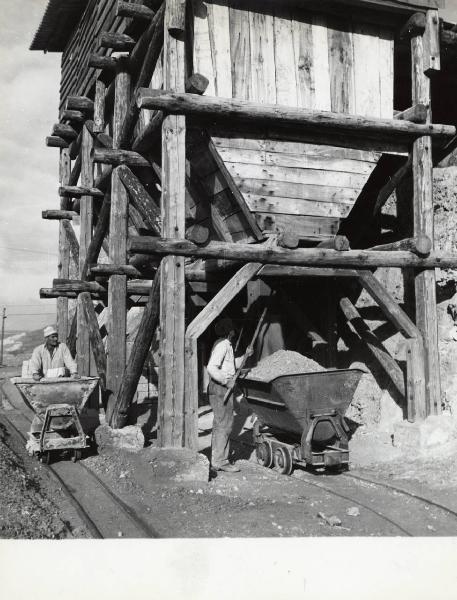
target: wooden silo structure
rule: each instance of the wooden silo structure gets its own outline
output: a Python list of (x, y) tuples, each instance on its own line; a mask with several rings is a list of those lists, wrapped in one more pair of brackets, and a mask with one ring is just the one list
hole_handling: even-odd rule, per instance
[[(76, 351), (81, 372), (89, 373), (91, 352), (106, 389), (108, 419), (113, 426), (123, 426), (147, 354), (158, 325), (159, 441), (164, 446), (196, 446), (200, 370), (203, 357), (199, 339), (213, 322), (249, 283), (251, 305), (262, 293), (261, 283), (285, 290), (290, 280), (302, 282), (286, 310), (306, 310), (302, 294), (320, 296), (320, 332), (312, 334), (327, 347), (327, 364), (334, 364), (338, 333), (332, 297), (342, 281), (355, 282), (373, 297), (389, 321), (405, 338), (407, 370), (404, 391), (408, 419), (415, 420), (441, 411), (434, 268), (456, 266), (456, 256), (433, 251), (432, 165), (453, 150), (456, 132), (449, 107), (439, 100), (441, 124), (432, 123), (431, 88), (440, 91), (454, 84), (453, 75), (440, 72), (440, 63), (451, 65), (457, 34), (439, 18), (440, 0), (208, 0), (146, 0), (142, 3), (107, 0), (50, 0), (31, 49), (62, 52), (60, 114), (46, 145), (60, 147), (60, 209), (46, 211), (43, 216), (60, 220), (59, 277), (41, 296), (58, 297), (58, 329)], [(384, 224), (382, 208), (397, 186), (412, 178), (413, 198), (402, 228)], [(403, 268), (409, 292), (404, 310), (372, 272), (378, 267)], [(126, 320), (129, 309), (139, 301), (144, 307), (141, 325), (128, 358), (126, 348)], [(384, 352), (384, 367), (402, 377), (395, 360)], [(360, 317), (348, 298), (343, 311), (346, 320)], [(105, 345), (97, 313), (107, 314)], [(68, 301), (76, 300), (76, 316), (69, 318)], [(72, 224), (79, 223), (79, 240)]]

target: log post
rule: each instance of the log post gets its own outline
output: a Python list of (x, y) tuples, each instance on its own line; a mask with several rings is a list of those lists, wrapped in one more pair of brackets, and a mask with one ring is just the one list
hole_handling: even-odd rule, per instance
[[(58, 278), (69, 278), (70, 255), (70, 251), (63, 222), (59, 222), (59, 244), (58, 267)], [(68, 298), (58, 298), (57, 303), (57, 327), (60, 340), (66, 340), (69, 332)], [(68, 149), (62, 149), (60, 153), (60, 158), (59, 181), (61, 185), (66, 185), (70, 179), (71, 171), (71, 163)], [(69, 203), (67, 198), (61, 198), (60, 203), (61, 210), (67, 211), (69, 207)]]
[(113, 421), (116, 422), (118, 427), (124, 427), (127, 423), (128, 409), (132, 401), (137, 388), (144, 364), (146, 359), (158, 324), (159, 316), (160, 288), (160, 266), (154, 278), (152, 286), (150, 290), (148, 300), (143, 312), (141, 322), (125, 370), (122, 380), (113, 416)]
[[(108, 393), (106, 417), (109, 424), (116, 429), (119, 425), (114, 412), (126, 362), (126, 313), (127, 279), (126, 275), (115, 274), (110, 276), (108, 288), (108, 302), (109, 308), (108, 329), (107, 386)], [(109, 250), (110, 261), (115, 264), (127, 264), (127, 253), (126, 249), (128, 216), (128, 197), (117, 167), (113, 169), (111, 181), (111, 200)], [(130, 74), (128, 70), (128, 63), (126, 59), (120, 59), (118, 63), (115, 81), (115, 93), (113, 123), (113, 147), (118, 148), (123, 120), (124, 120), (130, 97)]]
[(96, 84), (94, 106), (94, 118), (93, 133), (100, 133), (104, 131), (105, 125), (105, 104), (106, 88), (106, 84), (102, 79), (97, 79)]
[(100, 332), (97, 318), (92, 300), (91, 294), (88, 292), (84, 292), (79, 295), (79, 301), (88, 331), (91, 345), (97, 370), (99, 376), (102, 389), (105, 389), (106, 379), (106, 356), (102, 338)]
[[(184, 260), (176, 256), (167, 256), (162, 261), (160, 292), (160, 338), (158, 432), (159, 446), (181, 447), (185, 445), (184, 432), (184, 373), (185, 295)], [(186, 125), (185, 117), (181, 115), (169, 115), (163, 120), (162, 131), (162, 164), (163, 168), (161, 204), (162, 218), (162, 235), (177, 239), (185, 237), (185, 147)], [(177, 92), (185, 92), (185, 42), (173, 36), (169, 29), (184, 8), (181, 3), (178, 8), (174, 0), (166, 0), (164, 23), (164, 86)], [(196, 426), (194, 415), (188, 415), (190, 419), (187, 424), (192, 431), (187, 432), (191, 438), (195, 438)]]
[[(92, 238), (93, 216), (93, 199), (91, 195), (83, 195), (80, 200), (80, 226), (79, 273), (81, 274), (83, 270), (89, 246)], [(76, 352), (77, 356), (78, 372), (82, 375), (90, 376), (90, 340), (88, 331), (82, 309), (80, 300), (78, 297), (77, 336)], [(84, 126), (82, 131), (81, 154), (81, 187), (93, 188), (93, 166), (91, 158), (91, 153), (93, 145), (93, 140), (88, 129)]]
[[(430, 414), (439, 414), (441, 410), (441, 389), (439, 360), (436, 297), (436, 277), (433, 268), (416, 273), (415, 280), (416, 323), (423, 337), (425, 360), (426, 406), (416, 405), (416, 413), (419, 420)], [(432, 141), (430, 136), (422, 136), (413, 142), (412, 154), (413, 158), (413, 191), (414, 233), (415, 237), (426, 235), (434, 244), (433, 188), (432, 165)], [(426, 26), (423, 34), (416, 35), (411, 38), (412, 90), (412, 103), (422, 103), (428, 107), (427, 123), (431, 123), (431, 101), (430, 80), (426, 73), (430, 68), (430, 60), (427, 64), (427, 49), (434, 48), (433, 29)]]

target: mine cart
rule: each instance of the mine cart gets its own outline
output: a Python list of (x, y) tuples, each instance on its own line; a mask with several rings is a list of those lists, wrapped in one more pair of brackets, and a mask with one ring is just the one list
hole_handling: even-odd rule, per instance
[(304, 372), (259, 379), (249, 376), (249, 370), (238, 380), (248, 403), (258, 417), (253, 432), (258, 462), (267, 467), (273, 466), (283, 474), (291, 474), (294, 463), (317, 468), (335, 467), (340, 468), (347, 467), (349, 461), (348, 428), (344, 420), (344, 415), (352, 399), (357, 386), (364, 371), (357, 369), (347, 369), (316, 372)]
[[(20, 392), (24, 401), (33, 411), (41, 421), (41, 431), (29, 432), (30, 442), (35, 456), (49, 465), (53, 453), (67, 451), (74, 461), (81, 459), (83, 450), (88, 446), (88, 442), (94, 429), (94, 422), (90, 425), (90, 420), (85, 419), (86, 407), (89, 398), (100, 380), (96, 377), (83, 377), (79, 379), (67, 378), (48, 378), (38, 381), (28, 378), (15, 378), (11, 380)], [(85, 428), (80, 420), (84, 421)]]

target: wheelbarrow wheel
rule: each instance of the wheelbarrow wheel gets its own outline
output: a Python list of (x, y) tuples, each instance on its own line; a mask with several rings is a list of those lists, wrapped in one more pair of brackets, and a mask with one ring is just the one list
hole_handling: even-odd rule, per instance
[(271, 446), (269, 442), (264, 441), (256, 446), (257, 463), (269, 469), (273, 464), (273, 457), (272, 450)]
[(44, 464), (49, 465), (51, 462), (51, 451), (45, 451), (40, 457), (40, 462), (42, 462)]
[(285, 447), (279, 447), (275, 450), (274, 457), (274, 467), (279, 473), (287, 475), (291, 474), (293, 467), (292, 455), (289, 449)]

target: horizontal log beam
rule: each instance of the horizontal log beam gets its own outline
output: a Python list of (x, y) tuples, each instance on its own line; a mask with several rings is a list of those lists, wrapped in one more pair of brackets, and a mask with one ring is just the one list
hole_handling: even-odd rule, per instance
[(425, 235), (420, 235), (413, 238), (408, 238), (390, 243), (375, 246), (370, 248), (369, 250), (380, 251), (389, 251), (406, 250), (412, 252), (418, 256), (428, 256), (432, 249), (432, 243), (429, 237)]
[(133, 49), (136, 43), (136, 42), (131, 36), (124, 34), (113, 32), (104, 31), (100, 34), (99, 39), (99, 46), (105, 48), (110, 48), (114, 50), (114, 51), (127, 52)]
[(70, 110), (77, 110), (81, 111), (85, 113), (93, 113), (94, 107), (94, 103), (90, 98), (83, 96), (69, 96), (65, 104), (65, 109)]
[(116, 57), (108, 56), (102, 56), (95, 54), (90, 54), (88, 58), (87, 66), (90, 68), (100, 69), (112, 73), (113, 76), (116, 70), (118, 61)]
[[(71, 291), (64, 291), (59, 289), (51, 288), (40, 288), (39, 293), (39, 297), (42, 299), (51, 299), (60, 298), (77, 299), (79, 293)], [(94, 292), (90, 292), (92, 299), (100, 299), (100, 294)]]
[(220, 258), (238, 260), (246, 262), (259, 262), (265, 264), (277, 264), (295, 266), (343, 267), (348, 268), (369, 269), (375, 267), (407, 267), (424, 269), (429, 268), (457, 268), (457, 254), (433, 252), (428, 258), (421, 258), (408, 251), (401, 251), (383, 252), (368, 250), (350, 250), (343, 252), (328, 249), (308, 248), (300, 248), (293, 250), (278, 248), (267, 248), (263, 245), (221, 242), (210, 242), (205, 247), (200, 247), (187, 240), (179, 240), (163, 238), (143, 237), (129, 238), (128, 251), (146, 254), (155, 254), (160, 256), (171, 255), (205, 258)]
[(66, 185), (64, 186), (60, 186), (58, 190), (59, 195), (62, 196), (78, 197), (79, 198), (83, 196), (89, 196), (97, 198), (104, 198), (104, 193), (99, 189), (94, 187), (74, 186), (70, 186)]
[(102, 263), (91, 267), (90, 272), (94, 275), (107, 275), (107, 276), (115, 274), (125, 275), (136, 278), (141, 278), (141, 273), (132, 265), (125, 265), (103, 264)]
[(55, 123), (52, 129), (52, 135), (61, 137), (67, 140), (72, 141), (78, 137), (78, 133), (69, 125), (62, 123)]
[(427, 136), (444, 141), (457, 133), (454, 126), (438, 124), (420, 124), (394, 119), (379, 119), (336, 112), (312, 110), (281, 105), (268, 105), (237, 99), (203, 96), (192, 94), (142, 88), (137, 92), (137, 103), (140, 108), (162, 110), (168, 113), (199, 116), (214, 119), (218, 118), (242, 121), (259, 122), (267, 126), (292, 127), (296, 130), (306, 129), (366, 136), (410, 141), (421, 136)]
[(69, 220), (79, 217), (78, 213), (74, 211), (66, 210), (46, 210), (42, 212), (42, 218), (48, 220), (60, 220), (64, 219)]
[(57, 136), (47, 136), (45, 139), (45, 143), (47, 147), (68, 148), (69, 146), (69, 142), (61, 137)]
[(457, 47), (457, 32), (455, 31), (442, 29), (440, 33), (440, 39), (441, 45), (448, 47)]
[(279, 277), (283, 278), (294, 277), (351, 277), (358, 278), (358, 273), (355, 269), (335, 268), (320, 268), (293, 266), (271, 265), (265, 265), (257, 276), (261, 278), (268, 277)]
[(136, 3), (130, 3), (119, 0), (116, 5), (116, 16), (131, 18), (140, 20), (149, 21), (153, 19), (155, 15), (155, 12), (146, 6)]
[(411, 16), (403, 27), (400, 32), (400, 39), (407, 40), (411, 39), (412, 37), (421, 36), (424, 34), (426, 27), (426, 17), (424, 13), (418, 12)]
[(399, 112), (394, 115), (394, 119), (399, 120), (404, 120), (416, 123), (426, 123), (427, 120), (429, 107), (424, 104), (418, 103), (408, 108), (403, 111)]
[(350, 248), (350, 244), (348, 238), (345, 236), (339, 234), (328, 240), (325, 240), (316, 245), (319, 248), (324, 248), (331, 249), (339, 251), (348, 251)]
[(53, 288), (57, 291), (64, 291), (80, 293), (83, 292), (93, 292), (102, 294), (107, 292), (106, 288), (102, 286), (98, 283), (94, 281), (87, 281), (67, 279), (53, 279)]
[(92, 157), (94, 162), (116, 166), (124, 165), (142, 167), (152, 167), (148, 160), (136, 152), (118, 149), (114, 149), (94, 148), (92, 152)]
[(71, 122), (73, 122), (79, 125), (83, 124), (85, 120), (85, 116), (82, 111), (76, 110), (63, 110), (61, 114), (61, 120), (67, 120)]

